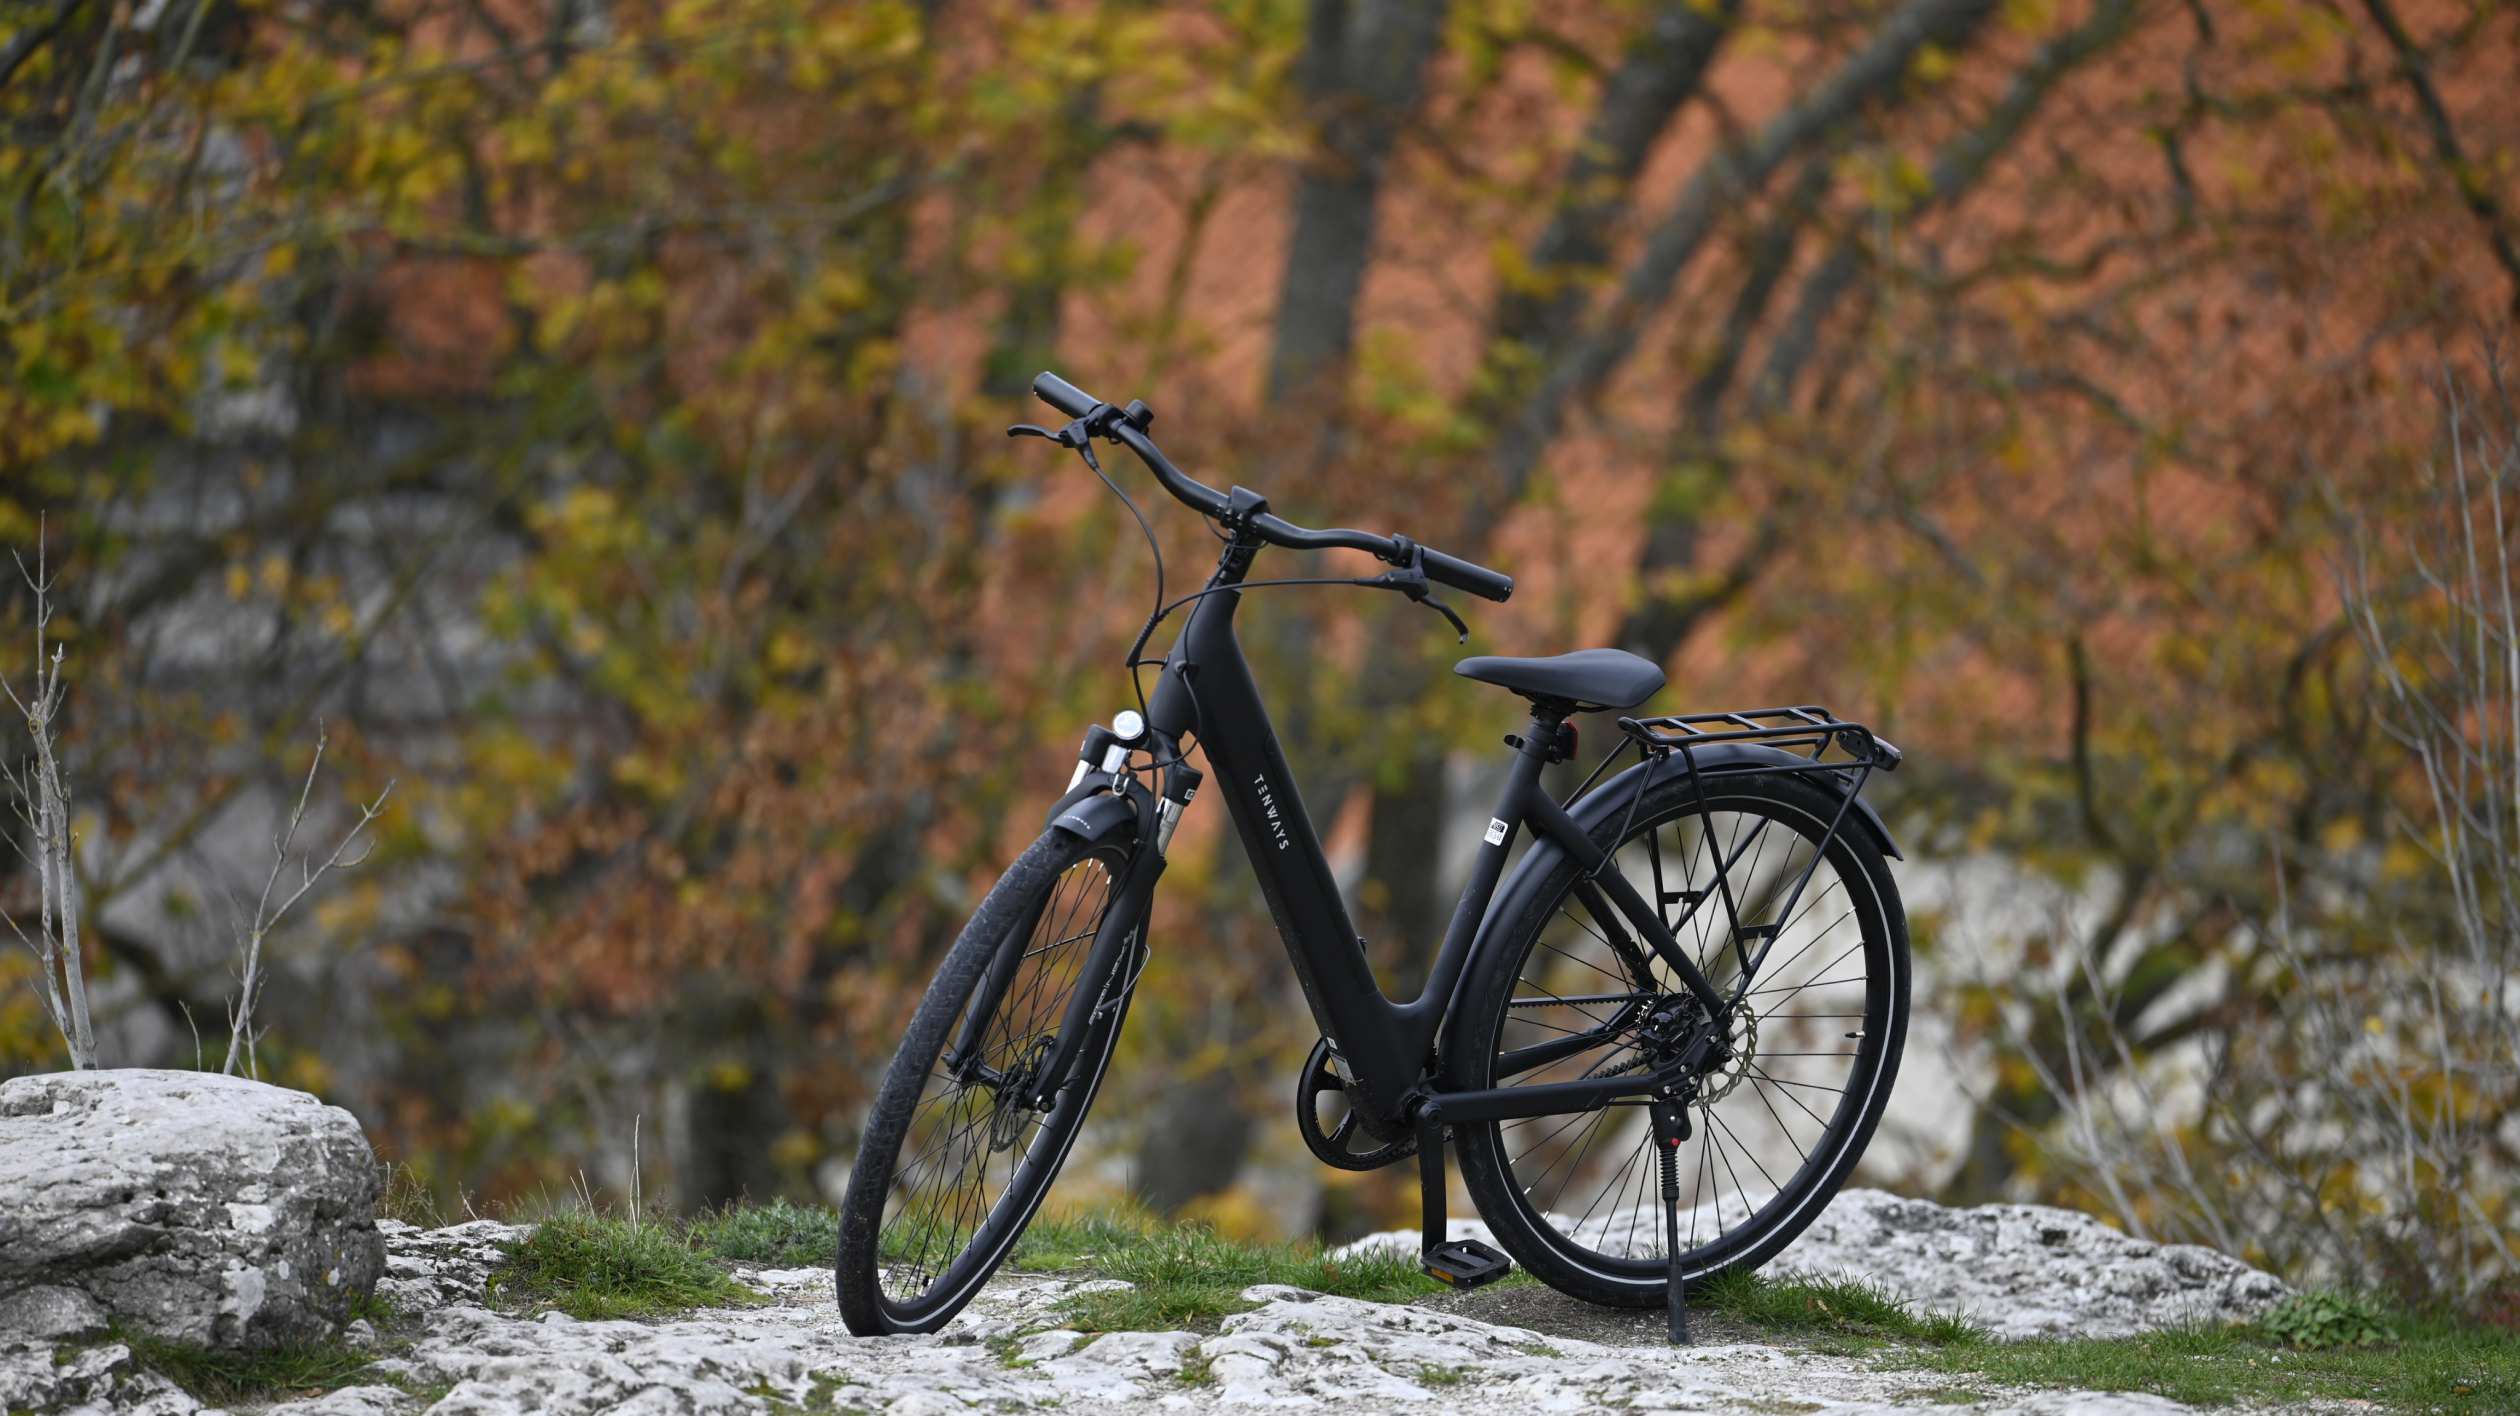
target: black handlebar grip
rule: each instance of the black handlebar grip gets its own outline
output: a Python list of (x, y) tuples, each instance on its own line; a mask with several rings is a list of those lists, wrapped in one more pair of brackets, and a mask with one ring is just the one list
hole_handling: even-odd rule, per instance
[(1041, 400), (1071, 418), (1082, 418), (1101, 402), (1052, 372), (1043, 371), (1033, 380), (1032, 389)]
[(1424, 569), (1429, 579), (1495, 602), (1506, 602), (1514, 590), (1513, 577), (1429, 548), (1421, 547)]

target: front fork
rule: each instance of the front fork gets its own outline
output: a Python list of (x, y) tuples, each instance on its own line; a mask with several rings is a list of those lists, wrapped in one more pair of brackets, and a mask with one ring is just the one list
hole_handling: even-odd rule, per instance
[[(1077, 990), (1068, 1001), (1045, 1063), (1032, 1076), (1029, 1094), (1012, 1100), (1035, 1110), (1048, 1109), (1071, 1076), (1083, 1044), (1105, 1012), (1121, 1006), (1144, 964), (1132, 946), (1143, 947), (1142, 926), (1175, 829), (1204, 776), (1181, 759), (1176, 744), (1146, 729), (1136, 713), (1117, 714), (1115, 729), (1096, 725), (1086, 734), (1068, 790), (1049, 814), (1054, 822), (1094, 821), (1111, 831), (1126, 830), (1136, 847), (1129, 852), (1078, 979), (1099, 982)], [(1016, 947), (1000, 949), (955, 1039), (949, 1063), (958, 1079), (968, 1082), (980, 1074), (981, 1038), (1021, 967), (1034, 921), (1028, 921)], [(1165, 766), (1162, 794), (1150, 793), (1128, 769), (1131, 753), (1144, 749)], [(1079, 809), (1097, 798), (1107, 799), (1099, 808)], [(1111, 819), (1114, 811), (1126, 811), (1127, 823)]]

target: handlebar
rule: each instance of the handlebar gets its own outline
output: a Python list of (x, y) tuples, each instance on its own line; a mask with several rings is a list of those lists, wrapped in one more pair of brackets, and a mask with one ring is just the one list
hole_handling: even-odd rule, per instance
[(1498, 603), (1510, 599), (1515, 583), (1508, 575), (1402, 538), (1340, 528), (1305, 528), (1267, 511), (1265, 499), (1238, 487), (1231, 497), (1199, 482), (1178, 468), (1145, 433), (1154, 415), (1141, 401), (1122, 409), (1103, 402), (1047, 370), (1033, 380), (1033, 392), (1046, 404), (1133, 452), (1176, 500), (1213, 519), (1238, 522), (1269, 543), (1294, 549), (1351, 549), (1365, 551), (1395, 566), (1421, 565), (1427, 579)]
[(1072, 418), (1084, 418), (1096, 407), (1101, 406), (1100, 402), (1052, 372), (1045, 371), (1037, 375), (1032, 385), (1034, 393), (1044, 402)]

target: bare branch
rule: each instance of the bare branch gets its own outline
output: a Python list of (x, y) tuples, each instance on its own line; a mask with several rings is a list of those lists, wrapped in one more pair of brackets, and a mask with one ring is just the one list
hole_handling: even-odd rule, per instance
[(71, 796), (58, 750), (59, 714), (65, 698), (65, 657), (59, 644), (48, 646), (53, 578), (46, 560), (44, 524), (39, 519), (38, 560), (32, 571), (15, 551), (11, 554), (34, 597), (34, 678), (24, 697), (2, 672), (0, 687), (24, 724), (33, 758), (17, 771), (0, 770), (16, 798), (13, 809), (29, 829), (34, 847), (16, 846), (35, 868), (39, 899), (38, 927), (31, 938), (13, 917), (7, 922), (37, 957), (46, 1012), (66, 1042), (74, 1069), (94, 1068), (97, 1061), (81, 941), (79, 888), (73, 858), (76, 839), (70, 828)]
[[(315, 747), (298, 797), (286, 821), (273, 838), (273, 857), (250, 921), (242, 931), (239, 991), (230, 1009), (230, 1042), (221, 1071), (233, 1075), (241, 1068), (258, 1075), (257, 1047), (262, 1030), (255, 1027), (255, 1013), (265, 982), (264, 945), (284, 919), (331, 871), (357, 869), (374, 851), (372, 838), (353, 856), (351, 850), (383, 812), (394, 785), (390, 780), (376, 798), (361, 808), (359, 819), (346, 831), (320, 865), (307, 856), (293, 859), (290, 853), (306, 815), (328, 741), (328, 733), (320, 721)], [(298, 882), (275, 906), (272, 899), (283, 875), (293, 863), (297, 866)]]

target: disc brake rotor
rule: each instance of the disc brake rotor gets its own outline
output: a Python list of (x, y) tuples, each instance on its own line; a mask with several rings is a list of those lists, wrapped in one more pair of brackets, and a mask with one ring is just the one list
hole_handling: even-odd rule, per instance
[(1010, 1070), (995, 1088), (988, 1130), (991, 1152), (1001, 1152), (1011, 1147), (1021, 1135), (1029, 1122), (1040, 1114), (1037, 1110), (1014, 1099), (1028, 1096), (1055, 1045), (1054, 1038), (1038, 1038), (1019, 1064)]
[(1728, 1054), (1700, 1077), (1697, 1098), (1700, 1105), (1710, 1105), (1725, 1099), (1747, 1076), (1755, 1058), (1757, 1038), (1757, 1019), (1747, 1004), (1736, 1004), (1732, 1012), (1725, 1046)]

